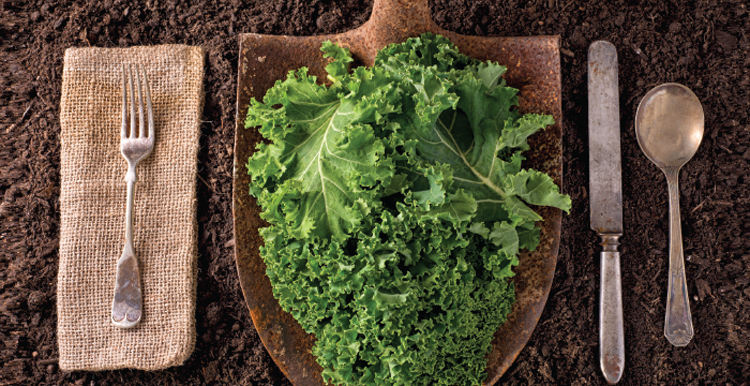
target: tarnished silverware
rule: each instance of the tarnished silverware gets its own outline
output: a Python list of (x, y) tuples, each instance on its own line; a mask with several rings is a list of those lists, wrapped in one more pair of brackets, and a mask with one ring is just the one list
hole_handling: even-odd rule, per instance
[[(121, 328), (131, 328), (136, 326), (142, 318), (143, 310), (140, 275), (138, 263), (133, 246), (133, 216), (134, 190), (137, 179), (136, 172), (137, 163), (149, 155), (154, 148), (154, 123), (148, 78), (141, 65), (136, 68), (135, 81), (138, 85), (138, 117), (139, 125), (136, 131), (136, 101), (132, 66), (126, 67), (123, 63), (123, 92), (121, 139), (120, 143), (121, 153), (128, 163), (128, 168), (125, 178), (127, 186), (126, 222), (125, 245), (122, 254), (117, 263), (117, 273), (112, 307), (111, 318), (114, 325)], [(144, 123), (144, 108), (143, 91), (145, 87), (145, 92), (148, 117), (148, 134)], [(128, 134), (128, 108), (127, 93), (128, 84), (130, 89), (130, 129)], [(142, 71), (144, 79), (143, 85), (139, 76)]]
[(635, 120), (635, 131), (638, 142), (645, 155), (662, 170), (666, 177), (668, 185), (670, 216), (670, 244), (668, 285), (664, 333), (669, 342), (678, 347), (686, 346), (692, 338), (694, 333), (690, 309), (683, 253), (678, 184), (680, 169), (693, 157), (702, 141), (704, 133), (704, 112), (700, 101), (692, 91), (683, 85), (674, 83), (667, 83), (658, 86), (647, 93), (639, 105)]
[(617, 383), (623, 374), (625, 362), (622, 299), (619, 243), (618, 239), (623, 233), (620, 133), (617, 53), (614, 45), (605, 41), (597, 41), (591, 44), (588, 53), (589, 148), (591, 228), (598, 233), (602, 240), (600, 294), (600, 316), (599, 325), (600, 347), (600, 365), (606, 381), (611, 384)]

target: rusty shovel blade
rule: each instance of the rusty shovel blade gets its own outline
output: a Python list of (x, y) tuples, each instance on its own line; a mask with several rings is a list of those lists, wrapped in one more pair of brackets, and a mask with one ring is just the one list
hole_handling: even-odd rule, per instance
[[(562, 130), (560, 57), (559, 36), (515, 37), (478, 37), (461, 35), (442, 29), (429, 17), (428, 0), (375, 0), (371, 19), (361, 27), (341, 34), (302, 37), (244, 34), (240, 35), (240, 52), (238, 73), (237, 122), (234, 157), (234, 199), (233, 203), (236, 262), (243, 293), (256, 328), (269, 353), (282, 371), (295, 386), (322, 385), (321, 369), (311, 352), (315, 337), (305, 333), (293, 317), (282, 310), (272, 293), (271, 283), (266, 275), (266, 267), (258, 252), (263, 241), (257, 230), (268, 225), (259, 217), (260, 209), (248, 192), (250, 179), (244, 166), (262, 137), (255, 129), (244, 130), (244, 120), (251, 97), (261, 100), (265, 93), (277, 80), (284, 79), (288, 71), (308, 66), (309, 73), (325, 80), (324, 68), (327, 63), (320, 50), (322, 42), (329, 40), (350, 49), (357, 65), (372, 65), (377, 51), (391, 43), (399, 43), (425, 32), (445, 35), (464, 53), (479, 60), (492, 60), (507, 66), (506, 81), (511, 86), (519, 89), (519, 111), (553, 115), (556, 124), (530, 139), (532, 151), (526, 153), (526, 166), (548, 173), (558, 185), (562, 186)], [(560, 238), (561, 210), (542, 207), (539, 212), (545, 221), (541, 224), (541, 243), (535, 251), (522, 254), (514, 279), (517, 300), (506, 322), (495, 335), (492, 350), (488, 356), (486, 385), (494, 384), (511, 365), (528, 340), (538, 321), (549, 294), (555, 269)]]

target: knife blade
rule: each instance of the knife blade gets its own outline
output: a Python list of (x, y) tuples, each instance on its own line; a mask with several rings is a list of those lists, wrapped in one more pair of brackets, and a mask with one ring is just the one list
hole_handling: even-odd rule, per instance
[(588, 53), (588, 83), (589, 169), (590, 221), (592, 230), (596, 231), (601, 238), (602, 251), (600, 255), (601, 263), (599, 332), (600, 336), (600, 365), (607, 383), (614, 384), (619, 381), (623, 373), (625, 361), (620, 267), (619, 238), (623, 232), (619, 108), (617, 53), (614, 45), (605, 41), (596, 41), (590, 45)]

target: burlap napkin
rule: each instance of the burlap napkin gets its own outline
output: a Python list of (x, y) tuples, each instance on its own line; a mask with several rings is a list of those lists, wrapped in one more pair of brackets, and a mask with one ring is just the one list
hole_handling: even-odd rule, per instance
[[(155, 370), (182, 364), (191, 354), (195, 341), (195, 308), (197, 263), (196, 184), (200, 118), (203, 102), (204, 53), (202, 48), (177, 45), (120, 49), (72, 48), (65, 51), (61, 104), (61, 210), (60, 255), (57, 291), (59, 365), (62, 370), (102, 370), (124, 368)], [(117, 262), (124, 244), (126, 193), (125, 176), (127, 165), (120, 153), (120, 137), (123, 64), (142, 64), (149, 77), (155, 125), (155, 146), (152, 154), (138, 164), (138, 181), (135, 187), (134, 246), (141, 270), (144, 314), (139, 325), (134, 329), (124, 330), (111, 325), (110, 316)]]

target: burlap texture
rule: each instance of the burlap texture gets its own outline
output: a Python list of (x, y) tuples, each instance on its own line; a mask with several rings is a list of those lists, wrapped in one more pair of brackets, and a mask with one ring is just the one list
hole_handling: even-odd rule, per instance
[[(72, 48), (65, 51), (61, 103), (61, 209), (60, 254), (57, 294), (59, 365), (62, 370), (103, 370), (123, 368), (154, 370), (180, 365), (190, 356), (195, 344), (195, 317), (197, 258), (196, 184), (201, 112), (203, 104), (204, 51), (200, 48), (178, 45), (124, 48)], [(123, 330), (112, 325), (110, 317), (117, 262), (124, 246), (127, 164), (120, 152), (120, 139), (123, 63), (143, 66), (149, 77), (155, 125), (155, 146), (153, 152), (137, 166), (138, 181), (135, 186), (134, 225), (134, 249), (140, 265), (144, 313), (140, 323), (135, 329)]]

